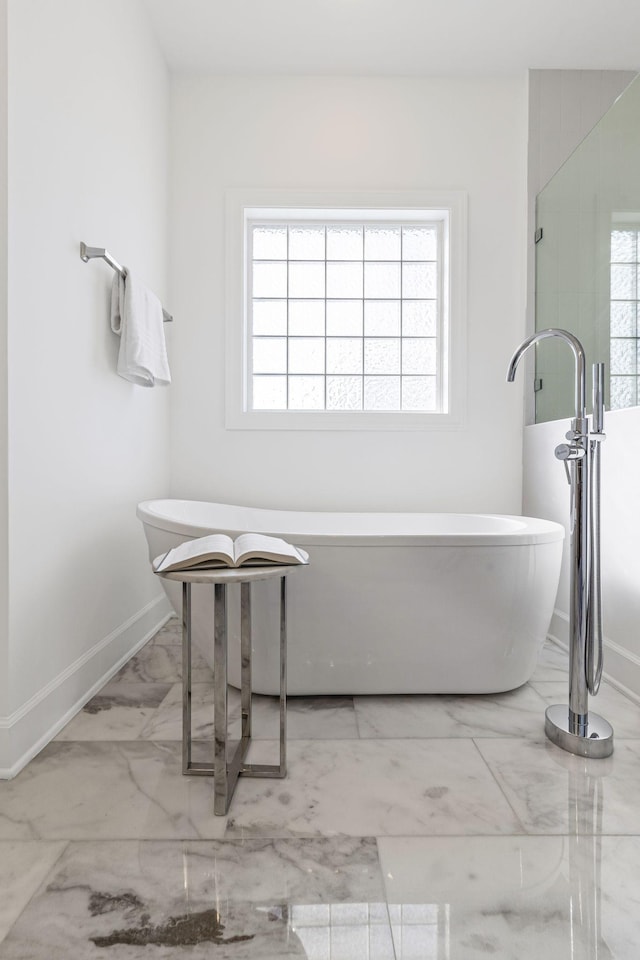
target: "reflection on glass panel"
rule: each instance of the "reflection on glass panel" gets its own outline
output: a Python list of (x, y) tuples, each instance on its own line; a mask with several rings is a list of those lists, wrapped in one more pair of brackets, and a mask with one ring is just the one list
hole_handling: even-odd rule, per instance
[(287, 296), (287, 263), (257, 262), (253, 266), (253, 280), (252, 293), (255, 298), (283, 298)]
[(368, 299), (365, 303), (365, 318), (364, 327), (366, 336), (400, 336), (400, 301), (387, 300), (377, 301)]
[(327, 262), (326, 266), (327, 280), (327, 298), (361, 298), (363, 289), (362, 272), (363, 268), (361, 263), (339, 262)]
[(254, 226), (252, 233), (252, 246), (253, 260), (287, 260), (287, 226)]
[(374, 374), (394, 374), (400, 372), (400, 338), (371, 338), (364, 341), (364, 367), (365, 373)]
[(323, 410), (325, 405), (324, 390), (324, 376), (290, 376), (288, 380), (289, 400), (289, 410)]
[(358, 376), (327, 376), (326, 394), (327, 409), (342, 410), (355, 410), (362, 409), (362, 378)]
[[(614, 342), (637, 337), (640, 201), (640, 142), (637, 119), (640, 108), (640, 83), (636, 78), (538, 195), (536, 217), (539, 233), (536, 245), (536, 330), (562, 326), (580, 339), (587, 355), (587, 398), (591, 393), (591, 363), (603, 361), (606, 365), (605, 408), (614, 410), (622, 406), (635, 405), (638, 398), (638, 386), (617, 377), (637, 377), (637, 362), (632, 361), (629, 344)], [(538, 344), (535, 375), (539, 388), (535, 394), (536, 418), (537, 422), (574, 416), (573, 377), (573, 357), (551, 340)]]
[(363, 363), (363, 340), (359, 338), (327, 338), (326, 345), (326, 367), (327, 373), (356, 374), (362, 373)]
[(390, 263), (372, 262), (365, 264), (365, 283), (364, 292), (366, 298), (379, 299), (389, 298), (394, 299), (399, 299), (401, 294), (400, 285), (401, 269), (399, 263)]
[(417, 260), (421, 261), (436, 260), (437, 256), (437, 233), (434, 227), (416, 227), (402, 227), (402, 259), (406, 261)]
[(328, 260), (363, 260), (363, 226), (334, 226), (327, 228), (326, 237), (326, 255)]
[(325, 231), (323, 226), (297, 226), (289, 228), (289, 260), (325, 260)]
[(287, 409), (287, 388), (285, 376), (254, 376), (252, 379), (252, 408), (258, 410)]
[(400, 410), (400, 377), (386, 376), (364, 376), (364, 409), (371, 410)]
[(254, 300), (252, 310), (252, 330), (254, 335), (287, 335), (287, 300)]
[(433, 263), (407, 263), (403, 265), (402, 280), (402, 297), (423, 299), (434, 298), (437, 292), (437, 265)]
[(325, 300), (296, 300), (290, 299), (289, 304), (289, 334), (296, 335), (323, 335), (325, 331)]
[(289, 267), (289, 284), (288, 295), (292, 298), (325, 298), (325, 270), (324, 263), (302, 262), (290, 262)]
[(271, 337), (267, 338), (253, 337), (253, 373), (286, 373), (287, 367), (287, 339)]
[(404, 336), (422, 336), (435, 337), (437, 332), (437, 302), (433, 300), (414, 300), (403, 302), (402, 311), (402, 332)]
[(373, 227), (365, 226), (364, 233), (364, 254), (365, 260), (392, 260), (399, 261), (401, 257), (401, 229), (397, 227)]
[(436, 376), (402, 376), (402, 409), (410, 411), (422, 410), (427, 411), (436, 409)]
[(324, 373), (324, 365), (325, 359), (324, 350), (325, 342), (324, 338), (301, 338), (289, 337), (289, 373)]
[(327, 335), (343, 336), (362, 335), (363, 327), (363, 300), (328, 300), (326, 304), (326, 331)]
[(436, 342), (434, 338), (404, 338), (402, 342), (402, 374), (436, 374)]
[(327, 905), (317, 904), (291, 904), (290, 917), (291, 930), (304, 952), (294, 949), (290, 956), (303, 956), (309, 960), (377, 960), (388, 960), (395, 955), (386, 904), (366, 903), (332, 903)]

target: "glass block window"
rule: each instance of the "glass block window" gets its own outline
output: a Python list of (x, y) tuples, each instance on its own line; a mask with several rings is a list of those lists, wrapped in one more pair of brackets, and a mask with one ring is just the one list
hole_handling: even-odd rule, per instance
[(368, 220), (360, 210), (359, 218), (332, 221), (271, 219), (247, 220), (247, 409), (257, 411), (405, 411), (439, 413), (445, 409), (443, 382), (446, 327), (443, 269), (444, 219), (428, 219), (405, 222)]
[(610, 317), (610, 410), (639, 405), (640, 401), (640, 345), (638, 321), (640, 254), (640, 228), (626, 227), (611, 231)]

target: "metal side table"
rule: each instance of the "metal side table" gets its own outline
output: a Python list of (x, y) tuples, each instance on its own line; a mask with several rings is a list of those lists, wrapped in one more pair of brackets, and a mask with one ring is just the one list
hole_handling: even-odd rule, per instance
[[(214, 776), (214, 814), (226, 815), (239, 776), (281, 778), (286, 775), (286, 576), (299, 566), (271, 565), (270, 566), (189, 570), (159, 573), (164, 579), (182, 582), (183, 726), (183, 774)], [(280, 578), (280, 695), (279, 764), (246, 764), (245, 759), (251, 740), (251, 707), (252, 691), (251, 670), (252, 654), (251, 631), (251, 585), (253, 581)], [(214, 763), (192, 762), (191, 683), (191, 649), (192, 639), (191, 610), (191, 587), (193, 583), (212, 585), (214, 590)], [(227, 650), (227, 584), (241, 584), (241, 710), (242, 714), (241, 737), (230, 757), (228, 749)]]

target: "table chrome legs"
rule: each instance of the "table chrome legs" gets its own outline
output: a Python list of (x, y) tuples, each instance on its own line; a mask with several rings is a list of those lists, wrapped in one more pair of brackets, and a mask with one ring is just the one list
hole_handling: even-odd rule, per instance
[(226, 815), (239, 776), (282, 778), (286, 775), (286, 580), (283, 575), (280, 579), (280, 635), (279, 764), (248, 764), (244, 762), (250, 745), (252, 728), (251, 623), (251, 583), (241, 583), (241, 737), (230, 756), (228, 734), (227, 656), (227, 583), (214, 583), (214, 763), (192, 762), (191, 654), (191, 584), (183, 581), (182, 632), (183, 654), (183, 757), (182, 770), (184, 774), (214, 776), (214, 814)]

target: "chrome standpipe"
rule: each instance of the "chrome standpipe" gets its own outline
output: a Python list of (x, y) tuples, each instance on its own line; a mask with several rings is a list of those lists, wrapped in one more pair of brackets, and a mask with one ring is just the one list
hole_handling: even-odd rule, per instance
[(600, 444), (605, 436), (602, 429), (604, 412), (604, 364), (595, 364), (593, 371), (593, 413), (591, 430), (586, 413), (585, 353), (580, 341), (567, 331), (550, 327), (531, 336), (518, 347), (509, 364), (506, 380), (513, 381), (519, 361), (528, 348), (539, 341), (551, 337), (560, 338), (572, 348), (575, 361), (575, 414), (564, 443), (555, 448), (555, 457), (563, 461), (571, 489), (570, 522), (570, 612), (569, 704), (548, 707), (545, 717), (545, 733), (551, 741), (570, 753), (589, 758), (604, 758), (613, 752), (613, 731), (608, 722), (588, 710), (588, 696), (597, 694), (602, 670), (602, 641), (600, 563)]

